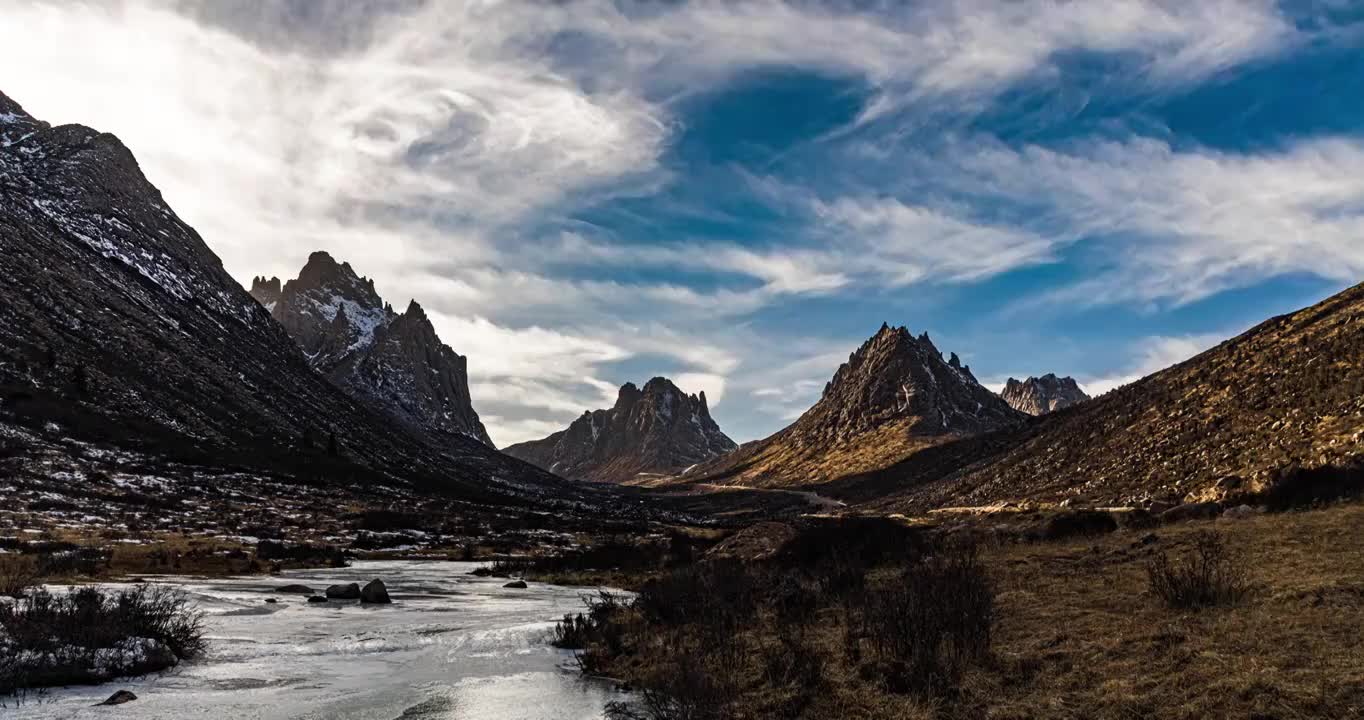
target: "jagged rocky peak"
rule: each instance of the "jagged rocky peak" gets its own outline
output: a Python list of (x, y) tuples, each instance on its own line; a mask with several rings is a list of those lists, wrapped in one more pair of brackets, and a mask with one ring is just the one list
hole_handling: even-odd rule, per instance
[(734, 449), (737, 445), (722, 432), (710, 414), (705, 393), (687, 394), (666, 377), (654, 377), (641, 388), (630, 382), (621, 385), (613, 408), (585, 412), (567, 428), (544, 439), (511, 446), (505, 449), (506, 453), (570, 478), (609, 482), (626, 482), (649, 476), (674, 474), (698, 463), (715, 458)]
[(442, 342), (422, 306), (414, 298), (400, 315), (377, 294), (373, 280), (357, 274), (348, 262), (339, 262), (327, 252), (312, 252), (298, 277), (280, 285), (277, 279), (256, 278), (252, 284), (252, 295), (267, 308), (303, 350), (311, 365), (356, 397), (395, 418), (435, 435), (458, 434), (473, 437), (491, 447), (492, 443), (472, 404), (468, 388), (467, 360)]
[(894, 419), (915, 418), (914, 431), (921, 434), (967, 434), (985, 431), (1017, 419), (1018, 415), (995, 395), (983, 387), (954, 352), (945, 359), (926, 332), (915, 338), (906, 327), (894, 327), (883, 323), (880, 329), (848, 358), (826, 387), (822, 399), (791, 428), (794, 435), (823, 440), (845, 439)]
[(271, 310), (282, 294), (282, 287), (280, 279), (276, 277), (267, 278), (263, 276), (253, 277), (250, 294), (260, 302), (267, 310)]
[(1004, 400), (1014, 409), (1033, 415), (1042, 415), (1091, 399), (1072, 377), (1060, 378), (1050, 373), (1040, 377), (1031, 377), (1023, 381), (1009, 378), (1001, 394)]

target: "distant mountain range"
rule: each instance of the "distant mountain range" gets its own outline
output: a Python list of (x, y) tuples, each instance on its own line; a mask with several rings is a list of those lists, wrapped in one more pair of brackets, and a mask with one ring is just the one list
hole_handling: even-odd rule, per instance
[(1050, 375), (1007, 383), (1001, 397), (983, 387), (955, 354), (943, 355), (928, 336), (885, 324), (838, 368), (819, 400), (796, 421), (770, 437), (736, 448), (711, 416), (705, 394), (688, 395), (664, 377), (622, 386), (613, 408), (590, 411), (547, 438), (496, 451), (470, 400), (466, 360), (443, 342), (416, 301), (398, 314), (363, 276), (324, 252), (313, 253), (295, 280), (255, 278), (249, 293), (230, 277), (200, 237), (174, 214), (118, 139), (78, 125), (51, 127), (0, 94), (0, 453), (36, 476), (54, 476), (40, 451), (14, 456), (15, 447), (73, 448), (99, 461), (108, 446), (188, 466), (321, 483), (403, 486), (474, 501), (523, 504), (566, 499), (581, 508), (639, 491), (588, 487), (562, 478), (685, 489), (689, 493), (715, 485), (808, 491), (874, 511), (917, 512), (956, 506), (1043, 504), (1163, 506), (1266, 492), (1305, 474), (1360, 473), (1364, 446), (1364, 285), (1299, 312), (1278, 317), (1197, 357), (1091, 400), (1072, 379)]
[(1010, 377), (1000, 395), (1012, 408), (1031, 415), (1043, 415), (1090, 399), (1073, 378), (1069, 377), (1059, 378), (1054, 374), (1048, 374), (1041, 377), (1030, 377), (1022, 382)]
[(630, 382), (623, 385), (613, 408), (585, 412), (567, 428), (543, 439), (513, 445), (504, 449), (507, 453), (569, 478), (622, 483), (650, 476), (675, 474), (689, 467), (732, 451), (737, 445), (722, 432), (710, 415), (705, 394), (688, 395), (666, 378), (655, 376), (640, 389)]
[(916, 338), (906, 328), (884, 325), (837, 370), (818, 402), (791, 425), (768, 438), (743, 445), (737, 451), (697, 467), (678, 479), (685, 482), (770, 487), (810, 485), (887, 466), (923, 448), (1021, 422), (1026, 416), (1010, 407), (1003, 399), (980, 384), (955, 353), (945, 358), (926, 333)]
[(254, 278), (250, 292), (301, 347), (310, 365), (362, 402), (436, 440), (452, 435), (468, 436), (493, 448), (491, 439), (473, 408), (468, 387), (467, 360), (441, 341), (420, 305), (414, 299), (401, 315), (377, 295), (372, 281), (357, 275), (348, 263), (339, 263), (326, 252), (313, 252), (297, 278), (281, 284), (278, 278)]

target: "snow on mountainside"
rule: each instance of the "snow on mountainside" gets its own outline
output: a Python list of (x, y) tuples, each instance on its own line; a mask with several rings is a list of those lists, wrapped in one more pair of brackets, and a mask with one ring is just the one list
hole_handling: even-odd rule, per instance
[(397, 430), (389, 420), (353, 400), (314, 370), (287, 333), (225, 270), (199, 236), (176, 216), (141, 172), (131, 153), (113, 136), (75, 125), (51, 127), (34, 119), (0, 93), (0, 422), (135, 450), (148, 456), (242, 468), (325, 481), (358, 481), (420, 485), (475, 498), (544, 497), (579, 493), (544, 471), (502, 455), (471, 438), (456, 435), (436, 444), (417, 434)]
[(400, 316), (375, 291), (373, 281), (358, 275), (348, 263), (338, 263), (326, 252), (313, 252), (298, 277), (281, 285), (279, 279), (254, 278), (251, 293), (300, 345), (311, 365), (362, 402), (440, 441), (442, 437), (453, 435), (471, 437), (492, 448), (493, 444), (473, 407), (468, 388), (467, 360), (441, 341), (422, 308), (414, 300)]
[(735, 449), (736, 444), (722, 432), (710, 415), (704, 392), (689, 396), (665, 377), (652, 378), (641, 390), (631, 382), (622, 385), (614, 408), (586, 412), (565, 429), (541, 440), (522, 443), (505, 448), (505, 452), (570, 478), (608, 482), (629, 482), (641, 475), (672, 474)]

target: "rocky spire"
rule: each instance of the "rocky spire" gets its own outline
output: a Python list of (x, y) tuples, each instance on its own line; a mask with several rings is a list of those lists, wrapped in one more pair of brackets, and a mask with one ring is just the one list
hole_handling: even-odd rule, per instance
[(1054, 374), (1049, 374), (1039, 377), (1030, 377), (1024, 381), (1009, 378), (1001, 395), (1008, 404), (1017, 410), (1033, 415), (1042, 415), (1091, 399), (1072, 377), (1059, 378)]
[(467, 360), (440, 340), (426, 312), (415, 299), (410, 300), (406, 310), (400, 315), (376, 293), (373, 280), (357, 274), (348, 263), (336, 261), (328, 252), (312, 252), (298, 277), (279, 286), (278, 279), (253, 281), (252, 295), (265, 305), (305, 352), (311, 364), (356, 397), (394, 417), (436, 436), (456, 434), (470, 436), (489, 446), (493, 444), (472, 405), (468, 389)]
[(704, 392), (687, 395), (666, 377), (653, 377), (641, 388), (630, 382), (622, 384), (612, 409), (586, 412), (565, 429), (544, 439), (511, 446), (503, 451), (570, 478), (624, 483), (644, 477), (670, 475), (733, 450), (737, 445), (721, 431), (710, 415)]

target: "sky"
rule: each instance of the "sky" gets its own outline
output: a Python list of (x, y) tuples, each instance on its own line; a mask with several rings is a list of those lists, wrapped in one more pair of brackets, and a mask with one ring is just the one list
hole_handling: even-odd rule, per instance
[(612, 405), (619, 384), (666, 374), (689, 392), (704, 390), (720, 427), (740, 442), (774, 433), (815, 402), (837, 366), (884, 322), (929, 332), (940, 350), (957, 352), (986, 385), (1055, 371), (1098, 393), (1185, 359), (1272, 316), (1314, 303), (1364, 277), (1364, 2), (1220, 0), (830, 2), (475, 2), (404, 0), (0, 0), (0, 89), (44, 121), (83, 124), (119, 135), (169, 202), (244, 284), (257, 274), (293, 277), (314, 249), (348, 261), (398, 308), (417, 298), (446, 342), (468, 358), (474, 404), (498, 445), (545, 436), (587, 410)]

